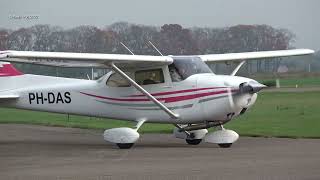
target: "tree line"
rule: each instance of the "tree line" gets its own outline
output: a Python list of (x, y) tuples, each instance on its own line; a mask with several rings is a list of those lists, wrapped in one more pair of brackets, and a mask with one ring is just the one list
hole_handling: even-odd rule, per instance
[[(48, 25), (37, 25), (30, 27), (15, 30), (5, 29), (0, 29), (0, 50), (8, 49), (13, 50), (38, 51), (53, 51), (97, 53), (128, 54), (128, 51), (121, 45), (121, 41), (136, 54), (155, 55), (159, 54), (147, 43), (150, 41), (165, 55), (190, 55), (203, 54), (230, 53), (254, 51), (280, 50), (293, 48), (292, 44), (295, 42), (295, 35), (287, 29), (281, 29), (272, 27), (268, 25), (239, 25), (222, 28), (201, 28), (197, 27), (189, 28), (185, 28), (178, 24), (166, 24), (160, 27), (132, 24), (125, 22), (118, 22), (102, 28), (85, 25), (69, 29), (65, 29), (61, 27)], [(275, 61), (257, 62), (246, 64), (246, 70), (250, 72), (261, 71), (274, 71), (279, 65), (279, 60), (273, 60)]]

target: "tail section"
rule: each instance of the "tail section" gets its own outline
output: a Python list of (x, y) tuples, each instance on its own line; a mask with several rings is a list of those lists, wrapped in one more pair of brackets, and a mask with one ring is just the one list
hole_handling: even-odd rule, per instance
[(22, 73), (15, 68), (12, 64), (5, 62), (0, 62), (0, 77), (16, 76), (23, 75), (23, 73)]
[[(0, 62), (0, 93), (3, 93), (4, 91), (13, 90), (21, 83), (17, 82), (18, 77), (20, 77), (24, 74), (19, 71), (11, 64), (7, 62)], [(1, 96), (0, 97), (0, 99), (3, 99)]]

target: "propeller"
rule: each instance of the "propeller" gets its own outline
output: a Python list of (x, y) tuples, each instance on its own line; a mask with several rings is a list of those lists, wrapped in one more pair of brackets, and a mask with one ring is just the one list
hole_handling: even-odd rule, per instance
[[(255, 94), (267, 86), (264, 85), (255, 81), (251, 81), (249, 82), (245, 82), (240, 84), (238, 90), (236, 89), (238, 88), (232, 88), (230, 87), (227, 89), (228, 93), (229, 105), (230, 103), (231, 108), (239, 107), (243, 109), (246, 108), (247, 108), (254, 103), (257, 97), (257, 94)], [(237, 95), (235, 96), (235, 98), (233, 94)], [(235, 92), (237, 93), (232, 93)]]

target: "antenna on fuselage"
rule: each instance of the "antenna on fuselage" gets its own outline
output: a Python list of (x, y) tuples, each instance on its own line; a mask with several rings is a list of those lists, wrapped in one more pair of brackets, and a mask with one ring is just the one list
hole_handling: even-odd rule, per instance
[(162, 56), (163, 56), (163, 55), (155, 45), (150, 41), (148, 41), (151, 46)]
[(133, 55), (135, 55), (124, 43), (120, 42), (121, 45), (125, 48)]

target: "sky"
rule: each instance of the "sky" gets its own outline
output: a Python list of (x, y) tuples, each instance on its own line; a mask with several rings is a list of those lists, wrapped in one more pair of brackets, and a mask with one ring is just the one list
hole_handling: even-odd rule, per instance
[(115, 22), (124, 21), (137, 24), (151, 25), (160, 26), (164, 24), (175, 23), (183, 25), (185, 27), (223, 27), (241, 24), (253, 25), (254, 24), (266, 24), (278, 28), (286, 28), (293, 32), (297, 37), (295, 45), (298, 48), (308, 48), (320, 50), (320, 0), (112, 0), (92, 0), (88, 1), (74, 0), (1, 0), (0, 7), (0, 28), (4, 28), (15, 29), (23, 27), (28, 27), (37, 24), (44, 24), (57, 25), (66, 28), (70, 28), (81, 25), (93, 25), (102, 28)]

